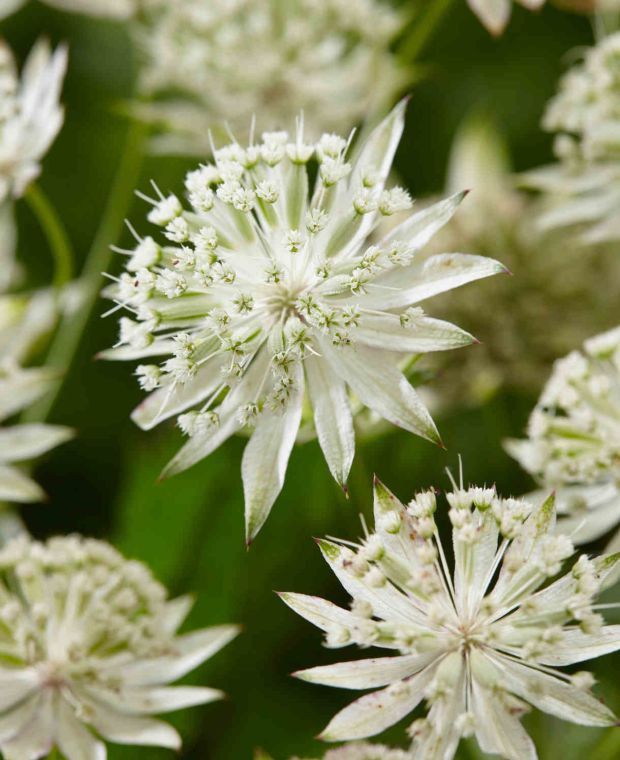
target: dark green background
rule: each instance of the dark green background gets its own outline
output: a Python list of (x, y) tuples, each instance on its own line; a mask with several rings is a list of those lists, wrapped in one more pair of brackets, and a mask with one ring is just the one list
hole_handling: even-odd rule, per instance
[[(105, 304), (99, 303), (52, 418), (78, 428), (79, 438), (50, 455), (38, 468), (37, 476), (51, 496), (48, 505), (23, 508), (23, 515), (35, 536), (76, 531), (109, 539), (129, 555), (147, 562), (174, 594), (194, 592), (198, 600), (190, 622), (194, 626), (240, 621), (245, 633), (193, 675), (191, 680), (225, 689), (230, 700), (187, 711), (173, 718), (185, 737), (184, 759), (250, 759), (254, 747), (262, 747), (279, 760), (294, 754), (319, 755), (323, 745), (311, 739), (355, 694), (297, 682), (288, 676), (291, 670), (358, 656), (354, 650), (323, 650), (319, 631), (288, 610), (273, 593), (274, 588), (317, 594), (345, 604), (346, 597), (323, 563), (311, 537), (328, 534), (355, 539), (360, 532), (359, 514), (370, 515), (372, 472), (376, 472), (403, 500), (427, 485), (446, 486), (445, 466), (455, 467), (461, 452), (467, 478), (476, 483), (495, 482), (504, 494), (521, 493), (531, 485), (500, 447), (503, 437), (521, 434), (534, 399), (502, 395), (483, 409), (466, 410), (438, 420), (447, 453), (400, 431), (359, 446), (350, 482), (351, 498), (348, 502), (331, 479), (315, 442), (294, 450), (285, 487), (264, 530), (248, 554), (243, 542), (243, 503), (239, 469), (243, 440), (233, 440), (192, 470), (160, 485), (154, 481), (181, 439), (171, 424), (148, 434), (135, 429), (127, 416), (141, 395), (128, 364), (93, 362), (93, 354), (116, 341), (116, 319), (100, 320)], [(537, 127), (546, 101), (554, 91), (567, 51), (593, 40), (587, 20), (548, 8), (535, 16), (516, 7), (508, 32), (498, 42), (490, 37), (461, 0), (456, 0), (420, 60), (429, 66), (428, 77), (416, 89), (409, 108), (406, 133), (397, 157), (397, 169), (415, 196), (441, 190), (449, 146), (460, 120), (473, 108), (489, 110), (508, 137), (518, 170), (534, 166), (550, 159), (550, 139)], [(67, 122), (45, 163), (41, 186), (56, 204), (82, 261), (98, 226), (128, 127), (120, 111), (131, 93), (134, 70), (130, 40), (122, 25), (62, 14), (32, 3), (0, 28), (21, 59), (40, 34), (70, 42), (70, 68), (64, 92)], [(620, 742), (614, 732), (576, 729), (538, 715), (525, 720), (533, 731), (543, 759), (594, 757), (603, 760), (620, 757)], [(28, 266), (34, 285), (49, 281), (51, 267), (47, 247), (25, 204), (19, 204), (20, 256)], [(177, 159), (147, 159), (139, 184), (144, 190), (151, 177), (163, 188), (179, 191), (188, 162)], [(597, 667), (606, 670), (602, 691), (618, 711), (620, 699), (610, 657)], [(113, 747), (109, 754), (114, 759), (172, 757), (167, 751)], [(137, 200), (128, 216), (145, 232), (145, 206)], [(404, 744), (404, 722), (385, 739)], [(463, 746), (459, 758), (477, 756)]]

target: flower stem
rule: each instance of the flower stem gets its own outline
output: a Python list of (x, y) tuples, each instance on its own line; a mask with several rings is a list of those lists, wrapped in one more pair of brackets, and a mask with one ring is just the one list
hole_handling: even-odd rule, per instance
[(420, 14), (420, 17), (412, 27), (410, 33), (403, 38), (398, 48), (399, 57), (405, 61), (411, 62), (417, 59), (430, 39), (446, 13), (453, 1), (454, 0), (434, 0), (427, 5), (426, 10)]
[[(83, 334), (98, 297), (102, 272), (108, 268), (111, 255), (110, 247), (118, 238), (138, 180), (143, 161), (147, 126), (134, 120), (129, 126), (124, 151), (102, 219), (85, 262), (79, 282), (80, 288), (80, 305), (77, 312), (66, 315), (62, 320), (49, 352), (47, 362), (49, 366), (61, 369), (64, 373), (68, 372), (73, 362)], [(25, 417), (29, 421), (43, 421), (47, 420), (55, 404), (62, 385), (62, 379), (56, 383), (47, 396), (29, 410)]]
[(56, 210), (42, 189), (36, 184), (31, 184), (25, 195), (25, 199), (38, 221), (47, 239), (54, 261), (54, 271), (53, 284), (55, 288), (60, 288), (72, 279), (74, 266), (74, 258), (72, 248), (68, 236)]

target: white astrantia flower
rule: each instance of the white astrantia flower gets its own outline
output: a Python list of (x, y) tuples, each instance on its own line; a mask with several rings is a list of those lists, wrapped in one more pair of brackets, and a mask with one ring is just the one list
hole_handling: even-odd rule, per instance
[[(495, 35), (499, 35), (503, 32), (509, 21), (512, 10), (512, 0), (467, 0), (471, 8), (490, 32)], [(536, 10), (544, 6), (545, 0), (515, 0), (522, 6), (530, 10)]]
[(244, 130), (252, 117), (258, 118), (257, 130), (286, 127), (303, 110), (307, 136), (316, 140), (323, 131), (347, 132), (364, 118), (387, 109), (410, 80), (412, 75), (398, 65), (389, 44), (405, 23), (405, 18), (395, 11), (388, 0), (288, 0), (284, 3), (255, 0), (186, 0), (182, 3), (170, 3), (165, 10), (146, 14), (135, 35), (143, 55), (141, 88), (148, 102), (136, 105), (137, 115), (162, 127), (152, 143), (154, 151), (202, 156), (211, 154), (209, 136), (214, 124), (227, 124), (234, 130)]
[(590, 693), (595, 679), (587, 672), (568, 674), (558, 669), (620, 649), (620, 625), (605, 625), (595, 601), (599, 588), (620, 560), (620, 554), (591, 559), (581, 555), (567, 572), (562, 572), (564, 561), (574, 553), (570, 538), (554, 534), (555, 510), (552, 496), (542, 504), (498, 497), (493, 488), (458, 488), (447, 494), (452, 531), (453, 563), (441, 542), (435, 520), (436, 498), (434, 491), (419, 492), (406, 508), (380, 482), (375, 482), (374, 530), (359, 543), (319, 541), (324, 557), (352, 599), (350, 611), (317, 597), (288, 593), (280, 595), (291, 608), (325, 632), (327, 647), (360, 646), (395, 650), (398, 654), (316, 667), (295, 674), (308, 682), (350, 689), (376, 689), (337, 713), (320, 737), (327, 741), (354, 740), (376, 735), (410, 714), (425, 699), (429, 712), (410, 726), (413, 758), (452, 759), (462, 737), (475, 735), (482, 751), (513, 760), (536, 760), (536, 748), (518, 719), (531, 706), (565, 720), (588, 726), (611, 726), (616, 720), (611, 710)]
[(67, 760), (106, 760), (105, 742), (179, 749), (182, 741), (174, 728), (149, 716), (209, 702), (222, 698), (221, 691), (203, 687), (169, 685), (200, 665), (238, 634), (237, 626), (217, 626), (180, 635), (176, 633), (192, 606), (188, 597), (168, 601), (166, 591), (143, 563), (127, 560), (106, 542), (71, 536), (39, 542), (26, 538), (15, 539), (0, 550), (0, 617), (2, 625), (0, 748), (6, 760), (37, 760), (57, 748)]
[(68, 427), (35, 423), (4, 426), (1, 424), (29, 406), (48, 392), (57, 379), (57, 372), (44, 368), (22, 369), (9, 363), (0, 367), (0, 502), (26, 503), (45, 500), (45, 494), (41, 487), (18, 465), (32, 460), (73, 437), (73, 431)]
[[(139, 5), (140, 0), (41, 0), (47, 4), (60, 10), (79, 13), (92, 16), (125, 19), (131, 17)], [(0, 0), (0, 19), (7, 17), (26, 4), (27, 0)]]
[(23, 195), (28, 186), (40, 174), (40, 162), (62, 126), (64, 115), (59, 99), (67, 62), (67, 51), (63, 45), (52, 52), (48, 41), (42, 40), (35, 45), (26, 62), (20, 78), (12, 52), (6, 43), (0, 40), (0, 293), (5, 292), (14, 282), (17, 270), (15, 261), (16, 231), (13, 213), (13, 200)]
[(550, 209), (541, 221), (545, 228), (581, 225), (585, 230), (581, 238), (587, 243), (598, 243), (620, 240), (620, 32), (604, 38), (594, 47), (587, 50), (582, 61), (573, 67), (561, 80), (559, 92), (548, 106), (543, 125), (548, 131), (557, 133), (554, 149), (559, 163), (528, 172), (523, 177), (523, 183), (550, 194)]
[(559, 510), (563, 516), (560, 522), (561, 530), (571, 534), (576, 543), (585, 543), (604, 535), (620, 523), (620, 327), (587, 340), (582, 351), (575, 351), (556, 362), (551, 376), (530, 418), (528, 430), (529, 439), (507, 442), (508, 450), (541, 484), (544, 489), (556, 489)]
[(448, 252), (419, 261), (417, 252), (455, 212), (463, 193), (407, 217), (382, 239), (370, 240), (381, 218), (411, 209), (412, 201), (403, 188), (384, 188), (403, 126), (405, 105), (401, 103), (370, 137), (350, 164), (346, 139), (326, 133), (316, 144), (305, 144), (301, 125), (292, 140), (285, 132), (263, 134), (263, 141), (243, 148), (235, 142), (215, 152), (215, 162), (190, 173), (185, 181), (192, 210), (187, 212), (174, 194), (153, 199), (149, 220), (163, 228), (167, 243), (145, 236), (128, 255), (127, 270), (106, 292), (132, 315), (121, 319), (119, 345), (101, 356), (113, 359), (143, 359), (136, 373), (142, 388), (153, 393), (134, 411), (133, 420), (145, 430), (174, 415), (190, 439), (164, 471), (175, 475), (206, 457), (232, 435), (247, 428), (252, 432), (242, 463), (248, 542), (258, 533), (283, 485), (288, 459), (300, 429), (313, 426), (333, 476), (344, 487), (352, 463), (355, 443), (349, 395), (393, 424), (436, 442), (440, 439), (430, 415), (398, 367), (409, 356), (471, 344), (472, 336), (451, 324), (427, 317), (417, 303), (437, 294), (504, 270), (494, 259)]

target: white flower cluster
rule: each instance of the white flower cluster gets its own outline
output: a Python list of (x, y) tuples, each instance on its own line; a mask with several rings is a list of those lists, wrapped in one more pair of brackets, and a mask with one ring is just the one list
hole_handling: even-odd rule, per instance
[(141, 364), (137, 371), (141, 386), (152, 393), (132, 417), (145, 430), (174, 415), (190, 440), (166, 469), (167, 474), (177, 473), (200, 461), (236, 432), (248, 427), (254, 430), (242, 461), (248, 541), (259, 531), (283, 484), (287, 463), (302, 421), (302, 409), (312, 412), (315, 431), (334, 478), (344, 487), (353, 458), (355, 443), (348, 388), (360, 402), (391, 423), (436, 442), (439, 436), (430, 415), (398, 367), (405, 356), (469, 345), (474, 338), (455, 326), (426, 316), (416, 303), (469, 282), (504, 271), (493, 259), (448, 252), (419, 261), (417, 252), (454, 213), (463, 193), (407, 217), (374, 245), (370, 238), (381, 219), (410, 209), (412, 201), (403, 188), (385, 189), (386, 181), (403, 126), (404, 106), (402, 102), (372, 134), (351, 164), (346, 139), (327, 133), (316, 143), (305, 143), (301, 125), (292, 139), (286, 132), (264, 133), (262, 141), (243, 148), (235, 142), (215, 152), (215, 162), (188, 174), (186, 184), (191, 210), (187, 212), (174, 194), (153, 199), (149, 220), (162, 227), (168, 242), (162, 245), (150, 237), (138, 238), (137, 249), (128, 252), (127, 270), (106, 293), (133, 315), (121, 318), (120, 346), (102, 355), (114, 359), (168, 357), (160, 364)]
[[(471, 8), (490, 32), (495, 35), (499, 35), (503, 32), (509, 21), (512, 10), (512, 0), (467, 0)], [(518, 3), (529, 10), (536, 10), (542, 7), (546, 0), (517, 0)]]
[(527, 440), (507, 442), (508, 449), (524, 468), (538, 479), (545, 489), (557, 489), (559, 511), (567, 516), (561, 520), (562, 531), (571, 533), (578, 542), (587, 542), (605, 534), (620, 522), (620, 358), (620, 327), (586, 341), (583, 351), (575, 351), (557, 362), (552, 374), (530, 419)]
[(244, 130), (254, 114), (259, 118), (258, 131), (289, 124), (303, 111), (307, 133), (316, 140), (324, 130), (348, 131), (369, 114), (385, 109), (409, 79), (389, 50), (390, 41), (402, 26), (402, 20), (386, 0), (289, 0), (284, 4), (254, 0), (186, 0), (150, 15), (136, 33), (138, 43), (143, 52), (142, 87), (149, 104), (135, 106), (139, 116), (162, 126), (161, 134), (153, 140), (153, 150), (202, 156), (210, 153), (209, 133), (214, 124), (228, 124), (234, 130)]
[(374, 505), (375, 530), (358, 545), (320, 541), (323, 556), (353, 600), (349, 611), (316, 597), (290, 593), (280, 595), (292, 609), (326, 632), (327, 647), (360, 646), (395, 650), (399, 654), (318, 667), (295, 674), (308, 682), (353, 689), (376, 689), (346, 707), (334, 717), (321, 736), (328, 741), (353, 740), (375, 735), (404, 718), (425, 699), (429, 714), (410, 725), (413, 757), (452, 759), (463, 736), (475, 735), (482, 750), (512, 760), (536, 760), (536, 748), (518, 720), (532, 706), (568, 721), (595, 726), (613, 725), (616, 717), (589, 692), (594, 680), (590, 673), (565, 674), (559, 668), (620, 649), (620, 625), (605, 625), (594, 600), (603, 583), (620, 559), (620, 553), (591, 560), (582, 555), (568, 571), (552, 582), (574, 550), (569, 538), (554, 534), (555, 510), (552, 496), (539, 506), (524, 500), (498, 498), (493, 488), (457, 488), (446, 495), (452, 527), (453, 566), (440, 539), (435, 521), (436, 499), (434, 491), (421, 492), (406, 507), (380, 483), (376, 481)]
[(147, 716), (222, 698), (218, 690), (190, 686), (174, 687), (167, 685), (190, 671), (221, 648), (237, 634), (235, 626), (221, 626), (177, 636), (176, 632), (192, 605), (186, 597), (168, 602), (165, 590), (142, 563), (126, 560), (107, 543), (70, 536), (41, 543), (25, 538), (15, 539), (0, 550), (0, 606), (2, 665), (0, 671), (1, 693), (0, 749), (7, 760), (33, 760), (47, 756), (56, 746), (68, 760), (106, 757), (106, 749), (99, 737), (117, 743), (161, 746), (179, 749), (181, 740), (173, 727)]
[(555, 151), (560, 163), (525, 174), (525, 183), (557, 196), (556, 201), (541, 222), (547, 227), (583, 225), (586, 229), (582, 240), (589, 243), (616, 241), (620, 238), (620, 32), (602, 39), (596, 47), (587, 50), (583, 61), (572, 68), (562, 79), (559, 92), (549, 105), (543, 123), (547, 131), (556, 132)]

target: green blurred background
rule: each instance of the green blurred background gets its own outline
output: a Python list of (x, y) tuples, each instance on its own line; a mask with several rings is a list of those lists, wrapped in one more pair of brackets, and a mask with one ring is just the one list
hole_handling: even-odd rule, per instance
[[(370, 515), (372, 475), (374, 471), (404, 500), (428, 485), (446, 486), (445, 466), (456, 467), (459, 452), (463, 457), (466, 477), (473, 482), (495, 482), (505, 495), (522, 493), (532, 485), (500, 447), (503, 438), (521, 434), (535, 398), (499, 395), (484, 407), (437, 418), (447, 453), (398, 430), (358, 446), (348, 502), (331, 479), (315, 441), (294, 450), (284, 490), (266, 526), (248, 553), (243, 541), (243, 503), (239, 469), (243, 440), (233, 440), (189, 472), (158, 485), (156, 477), (181, 440), (172, 423), (148, 434), (135, 429), (128, 415), (141, 396), (129, 365), (93, 361), (95, 352), (116, 342), (116, 319), (99, 319), (107, 305), (99, 302), (51, 419), (78, 428), (78, 439), (54, 452), (38, 467), (37, 477), (50, 495), (49, 504), (25, 507), (21, 513), (36, 537), (75, 531), (109, 539), (127, 554), (148, 563), (174, 594), (193, 592), (198, 596), (190, 626), (240, 621), (245, 633), (193, 675), (190, 680), (225, 689), (230, 699), (172, 717), (186, 739), (182, 758), (205, 760), (247, 758), (260, 746), (278, 759), (321, 754), (324, 746), (312, 739), (354, 694), (297, 682), (288, 675), (293, 670), (357, 655), (356, 651), (323, 649), (319, 632), (286, 608), (272, 592), (279, 589), (318, 594), (346, 605), (347, 598), (322, 561), (311, 537), (328, 534), (354, 539), (360, 532), (359, 514)], [(517, 8), (507, 32), (499, 41), (491, 38), (461, 0), (456, 0), (421, 57), (428, 76), (415, 88), (396, 167), (415, 196), (441, 191), (450, 144), (461, 119), (475, 107), (490, 111), (509, 141), (517, 170), (536, 166), (550, 159), (550, 140), (538, 127), (545, 103), (554, 91), (569, 50), (593, 41), (589, 21), (548, 8), (536, 15)], [(57, 206), (82, 261), (92, 242), (119, 162), (128, 125), (121, 108), (131, 93), (135, 69), (130, 41), (122, 25), (57, 13), (33, 3), (3, 24), (0, 31), (22, 59), (40, 34), (70, 44), (70, 68), (64, 92), (66, 124), (44, 164), (41, 186)], [(620, 757), (620, 738), (617, 733), (575, 728), (541, 716), (526, 718), (544, 760)], [(51, 264), (46, 244), (26, 204), (19, 203), (20, 254), (34, 286), (50, 282)], [(144, 189), (153, 177), (163, 190), (181, 191), (184, 172), (195, 162), (166, 158), (147, 159), (138, 185)], [(597, 666), (603, 677), (602, 694), (620, 711), (620, 695), (610, 657)], [(111, 747), (111, 760), (171, 757), (167, 751)], [(128, 215), (141, 231), (146, 230), (144, 205), (137, 199)], [(406, 721), (388, 733), (387, 740), (403, 744)], [(463, 745), (458, 758), (476, 758), (475, 750)]]

